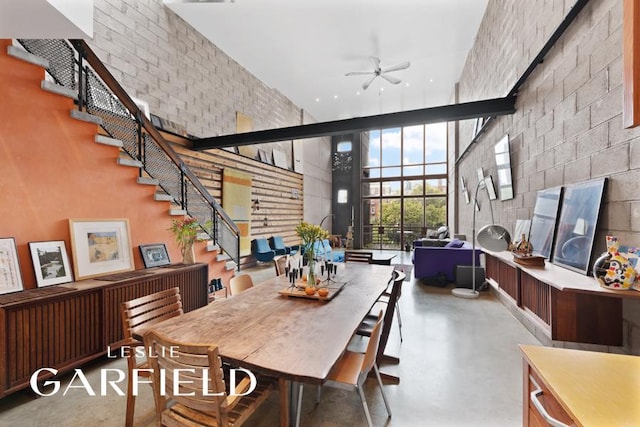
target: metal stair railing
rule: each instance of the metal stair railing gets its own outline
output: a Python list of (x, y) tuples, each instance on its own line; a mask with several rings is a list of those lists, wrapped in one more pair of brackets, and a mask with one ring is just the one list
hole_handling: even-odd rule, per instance
[(102, 118), (102, 127), (108, 135), (123, 142), (123, 151), (132, 158), (142, 162), (141, 177), (143, 170), (152, 178), (157, 180), (162, 190), (171, 196), (176, 203), (203, 226), (203, 230), (236, 264), (240, 270), (240, 232), (238, 227), (164, 138), (117, 81), (86, 43), (82, 40), (69, 40), (70, 44), (64, 40), (18, 39), (19, 43), (30, 53), (47, 59), (50, 65), (47, 71), (56, 83), (70, 89), (78, 91), (78, 109)]

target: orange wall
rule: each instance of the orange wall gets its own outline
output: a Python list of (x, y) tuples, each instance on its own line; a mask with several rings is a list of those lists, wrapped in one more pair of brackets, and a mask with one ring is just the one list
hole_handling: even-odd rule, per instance
[[(137, 168), (117, 166), (118, 148), (94, 143), (97, 126), (69, 118), (70, 110), (75, 108), (72, 100), (44, 91), (40, 87), (44, 74), (43, 68), (6, 56), (8, 41), (0, 39), (0, 237), (14, 237), (17, 245), (25, 289), (37, 287), (28, 246), (29, 241), (65, 240), (69, 259), (73, 262), (71, 249), (68, 219), (98, 219), (127, 218), (129, 222), (135, 268), (144, 268), (138, 249), (139, 244), (162, 242), (166, 244), (172, 261), (179, 262), (181, 257), (170, 230), (169, 203), (153, 201), (155, 187), (136, 184)], [(205, 252), (203, 243), (197, 247), (197, 260), (214, 256)]]

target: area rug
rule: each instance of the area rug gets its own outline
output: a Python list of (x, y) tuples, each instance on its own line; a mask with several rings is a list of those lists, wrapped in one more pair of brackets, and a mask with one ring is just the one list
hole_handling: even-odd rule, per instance
[(401, 271), (405, 273), (406, 277), (405, 277), (404, 281), (410, 281), (412, 278), (412, 274), (413, 265), (411, 264), (391, 264), (393, 265), (395, 270)]

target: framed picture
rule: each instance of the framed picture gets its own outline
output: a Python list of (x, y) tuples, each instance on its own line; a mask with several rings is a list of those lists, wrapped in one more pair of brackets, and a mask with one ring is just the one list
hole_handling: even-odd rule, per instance
[(513, 238), (511, 239), (515, 242), (521, 242), (523, 236), (528, 242), (530, 233), (531, 221), (527, 219), (528, 220), (521, 219), (517, 219), (515, 224)]
[(82, 220), (73, 220), (69, 220), (74, 267), (74, 277), (79, 280), (107, 274), (134, 270), (128, 219)]
[(600, 212), (606, 184), (606, 178), (570, 185), (565, 187), (560, 210), (560, 215), (554, 245), (553, 263), (584, 274), (590, 271), (594, 237)]
[(259, 160), (263, 163), (270, 163), (268, 155), (266, 151), (262, 149), (258, 149), (257, 151)]
[(15, 241), (15, 238), (0, 238), (0, 294), (4, 294), (23, 290), (23, 285)]
[(29, 247), (33, 263), (37, 286), (42, 287), (58, 284), (72, 282), (73, 278), (67, 253), (64, 241), (45, 241), (43, 242), (30, 242)]
[(551, 259), (552, 250), (552, 246), (555, 234), (558, 214), (560, 203), (562, 196), (562, 187), (558, 187), (538, 191), (537, 194), (529, 234), (529, 241), (533, 247), (533, 254), (542, 256), (548, 259)]
[(157, 267), (158, 266), (169, 265), (170, 261), (168, 253), (165, 244), (158, 243), (156, 244), (139, 245), (139, 249), (145, 266), (145, 268)]

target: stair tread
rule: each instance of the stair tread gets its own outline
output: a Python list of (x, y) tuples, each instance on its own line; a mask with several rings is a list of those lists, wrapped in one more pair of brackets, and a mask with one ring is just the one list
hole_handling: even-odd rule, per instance
[(123, 147), (123, 143), (121, 140), (103, 135), (96, 135), (95, 140), (96, 143), (98, 143), (106, 145), (114, 146), (122, 148)]
[(70, 112), (71, 117), (75, 119), (99, 125), (102, 125), (102, 120), (100, 117), (81, 111), (74, 109)]
[(156, 186), (159, 185), (159, 180), (149, 177), (138, 177), (137, 179), (137, 183), (143, 185), (152, 185)]
[(41, 88), (46, 91), (53, 93), (70, 98), (76, 100), (78, 99), (78, 95), (77, 91), (68, 88), (64, 86), (51, 81), (45, 80), (41, 80)]
[(26, 51), (15, 46), (8, 46), (7, 51), (8, 55), (42, 67), (45, 68), (49, 68), (49, 61), (46, 59), (30, 53)]
[(139, 167), (143, 167), (143, 163), (140, 161), (133, 159), (131, 159), (119, 157), (117, 160), (118, 165), (124, 166)]

